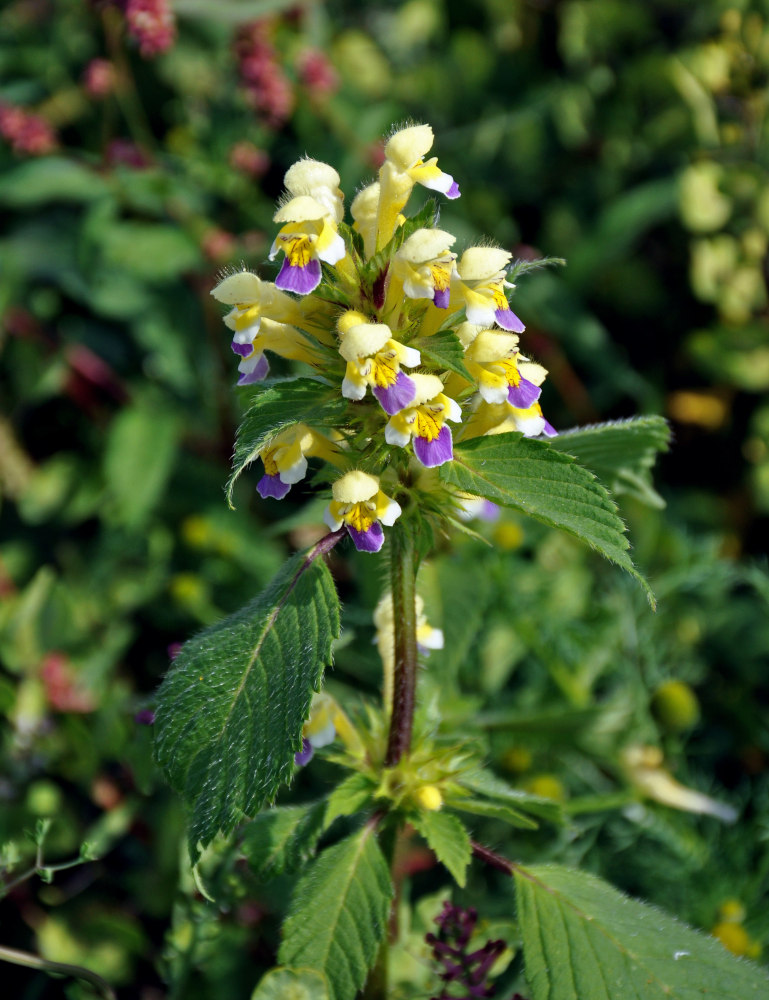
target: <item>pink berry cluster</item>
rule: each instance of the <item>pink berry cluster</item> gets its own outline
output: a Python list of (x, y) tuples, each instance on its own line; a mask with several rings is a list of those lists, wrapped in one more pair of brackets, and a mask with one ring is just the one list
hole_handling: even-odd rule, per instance
[(41, 117), (29, 112), (24, 109), (6, 102), (0, 102), (0, 136), (10, 144), (14, 152), (20, 155), (39, 156), (49, 154), (57, 148), (58, 144), (56, 133), (50, 124)]
[(125, 7), (126, 22), (129, 34), (138, 42), (140, 54), (145, 58), (152, 58), (172, 48), (176, 38), (176, 22), (167, 0), (126, 0)]
[(294, 108), (294, 96), (291, 82), (283, 71), (272, 38), (275, 23), (270, 19), (263, 19), (244, 25), (236, 37), (235, 46), (240, 78), (248, 101), (264, 124), (273, 129), (278, 129), (288, 120)]

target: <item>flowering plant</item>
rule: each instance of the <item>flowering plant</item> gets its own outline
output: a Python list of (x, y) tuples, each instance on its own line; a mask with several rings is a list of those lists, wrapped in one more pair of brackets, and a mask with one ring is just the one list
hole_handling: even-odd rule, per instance
[[(273, 284), (246, 270), (226, 274), (211, 292), (225, 307), (241, 384), (255, 394), (237, 434), (229, 499), (236, 479), (257, 462), (259, 495), (279, 501), (315, 467), (313, 484), (325, 492), (327, 535), (289, 561), (266, 590), (240, 611), (187, 642), (159, 690), (154, 736), (157, 761), (188, 807), (188, 845), (193, 862), (238, 831), (238, 847), (257, 871), (280, 875), (309, 865), (294, 886), (275, 969), (258, 984), (253, 1000), (286, 995), (331, 1000), (388, 997), (388, 928), (393, 929), (397, 845), (409, 830), (421, 837), (460, 887), (465, 886), (472, 857), (514, 879), (525, 974), (535, 999), (584, 1000), (611, 971), (612, 983), (600, 996), (662, 996), (678, 985), (701, 981), (716, 992), (713, 975), (739, 980), (747, 997), (761, 989), (753, 973), (713, 952), (717, 945), (621, 896), (597, 879), (567, 869), (519, 865), (471, 838), (467, 817), (489, 817), (521, 830), (566, 819), (553, 799), (512, 788), (488, 770), (478, 748), (460, 731), (450, 732), (418, 704), (418, 660), (443, 643), (442, 633), (428, 623), (416, 573), (439, 542), (494, 506), (513, 508), (580, 539), (635, 577), (654, 600), (628, 554), (628, 543), (607, 486), (649, 494), (648, 471), (668, 437), (663, 420), (647, 418), (555, 434), (538, 401), (547, 371), (521, 350), (525, 325), (509, 304), (515, 279), (554, 260), (514, 261), (506, 250), (485, 244), (454, 252), (455, 237), (438, 227), (438, 204), (431, 198), (411, 217), (404, 214), (417, 184), (450, 200), (460, 196), (458, 183), (428, 156), (434, 136), (428, 125), (408, 125), (389, 136), (378, 180), (354, 196), (348, 225), (336, 169), (308, 158), (288, 170), (270, 257), (280, 264)], [(374, 617), (383, 672), (382, 702), (361, 708), (320, 690), (340, 632), (340, 605), (326, 556), (346, 537), (366, 559), (384, 558), (390, 578)], [(318, 751), (341, 769), (341, 783), (320, 801), (261, 811)], [(486, 981), (502, 949), (497, 942), (468, 956), (480, 966), (467, 980), (476, 995), (492, 995)], [(271, 356), (306, 367), (285, 377), (269, 378)], [(584, 959), (570, 963), (568, 953), (579, 938)], [(681, 972), (680, 955), (701, 958)], [(660, 787), (660, 772), (645, 787)]]

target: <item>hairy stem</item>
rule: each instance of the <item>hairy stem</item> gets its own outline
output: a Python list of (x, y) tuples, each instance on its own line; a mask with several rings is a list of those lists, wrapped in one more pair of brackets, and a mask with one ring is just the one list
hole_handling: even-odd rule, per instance
[(3, 946), (0, 946), (0, 960), (5, 961), (21, 966), (42, 971), (51, 974), (64, 976), (89, 982), (108, 1000), (116, 1000), (116, 996), (107, 982), (94, 972), (80, 966), (50, 961), (34, 954)]
[(416, 567), (412, 537), (406, 527), (397, 524), (390, 533), (391, 555), (391, 579), (394, 625), (394, 666), (392, 710), (385, 763), (385, 767), (394, 767), (404, 755), (409, 753), (412, 733), (417, 671), (415, 587)]

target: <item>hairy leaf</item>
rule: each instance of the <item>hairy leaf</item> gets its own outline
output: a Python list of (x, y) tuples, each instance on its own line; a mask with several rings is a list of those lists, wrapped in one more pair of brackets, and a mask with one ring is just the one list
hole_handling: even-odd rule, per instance
[(267, 589), (244, 608), (186, 642), (159, 690), (155, 732), (155, 756), (172, 786), (183, 796), (190, 815), (189, 844), (195, 861), (198, 841), (207, 846), (219, 830), (230, 832), (238, 822), (274, 798), (280, 784), (292, 773), (294, 751), (301, 749), (301, 728), (308, 715), (313, 690), (318, 690), (325, 665), (331, 661), (331, 643), (339, 634), (339, 604), (331, 576), (324, 563), (311, 554), (298, 554), (288, 561)]
[(338, 785), (330, 794), (327, 800), (323, 826), (327, 829), (337, 817), (352, 815), (359, 811), (370, 801), (375, 790), (375, 786), (367, 776), (359, 773), (353, 773)]
[(410, 816), (410, 822), (424, 838), (438, 859), (447, 869), (460, 887), (465, 885), (467, 868), (471, 860), (471, 844), (469, 835), (463, 823), (453, 814), (441, 811), (424, 811)]
[(518, 828), (527, 829), (537, 829), (539, 825), (535, 820), (504, 802), (493, 802), (485, 799), (454, 797), (446, 799), (447, 806), (458, 811), (481, 817), (500, 820)]
[(417, 339), (409, 342), (409, 346), (415, 347), (420, 351), (422, 358), (437, 367), (447, 369), (459, 375), (471, 383), (475, 382), (464, 364), (464, 348), (455, 333), (451, 330), (442, 330), (431, 336)]
[(263, 812), (245, 826), (242, 835), (242, 848), (250, 868), (260, 877), (267, 878), (294, 871), (307, 862), (314, 852), (323, 827), (326, 802), (322, 801), (308, 805), (280, 807)]
[(353, 1000), (364, 983), (386, 932), (389, 909), (393, 891), (387, 864), (371, 827), (366, 827), (323, 852), (297, 884), (283, 931), (283, 938), (278, 960), (285, 965), (306, 967), (325, 975), (329, 986), (329, 1000)]
[(653, 488), (650, 474), (658, 452), (668, 450), (671, 429), (661, 416), (646, 416), (636, 418), (593, 425), (564, 432), (551, 441), (551, 447), (571, 455), (583, 466), (591, 470), (614, 494), (629, 494), (653, 507), (662, 507), (665, 503)]
[(561, 820), (561, 807), (557, 802), (522, 790), (513, 788), (488, 770), (478, 770), (464, 774), (457, 782), (468, 790), (496, 802), (504, 804), (514, 809), (529, 813), (547, 821), (556, 823)]
[(523, 936), (525, 972), (534, 1000), (703, 1000), (706, 996), (726, 1000), (758, 1000), (769, 995), (769, 978), (764, 970), (734, 957), (717, 941), (698, 932), (653, 907), (627, 897), (594, 876), (557, 866), (538, 866), (515, 870), (518, 917)]
[(237, 432), (233, 464), (233, 472), (227, 484), (226, 493), (228, 502), (232, 507), (232, 493), (234, 485), (245, 468), (257, 459), (259, 452), (266, 448), (281, 431), (300, 422), (318, 429), (337, 425), (346, 410), (347, 403), (339, 393), (324, 382), (313, 378), (294, 378), (264, 384), (256, 390), (256, 395)]
[(443, 481), (461, 490), (526, 513), (551, 526), (560, 528), (585, 542), (635, 577), (644, 588), (651, 604), (653, 597), (647, 583), (634, 566), (628, 554), (629, 544), (625, 535), (625, 528), (606, 490), (589, 471), (576, 464), (573, 459), (554, 449), (545, 441), (528, 439), (516, 432), (476, 438), (455, 446), (454, 461), (441, 465), (440, 474)]
[(329, 1000), (328, 984), (324, 976), (311, 969), (278, 967), (270, 971), (262, 978), (251, 996), (251, 1000)]

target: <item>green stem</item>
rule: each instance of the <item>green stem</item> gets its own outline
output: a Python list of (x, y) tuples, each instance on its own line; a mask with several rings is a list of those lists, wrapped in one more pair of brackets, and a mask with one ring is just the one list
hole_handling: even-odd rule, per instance
[(412, 536), (404, 525), (395, 525), (390, 534), (391, 556), (391, 582), (394, 624), (394, 666), (392, 710), (385, 763), (388, 768), (395, 767), (403, 756), (408, 755), (410, 750), (415, 702), (417, 670), (417, 661), (415, 589), (416, 565)]
[(116, 995), (107, 982), (94, 972), (79, 966), (51, 961), (34, 954), (6, 947), (0, 945), (0, 960), (6, 961), (21, 966), (46, 972), (46, 973), (65, 976), (89, 982), (98, 989), (101, 995), (109, 1000), (116, 1000)]

